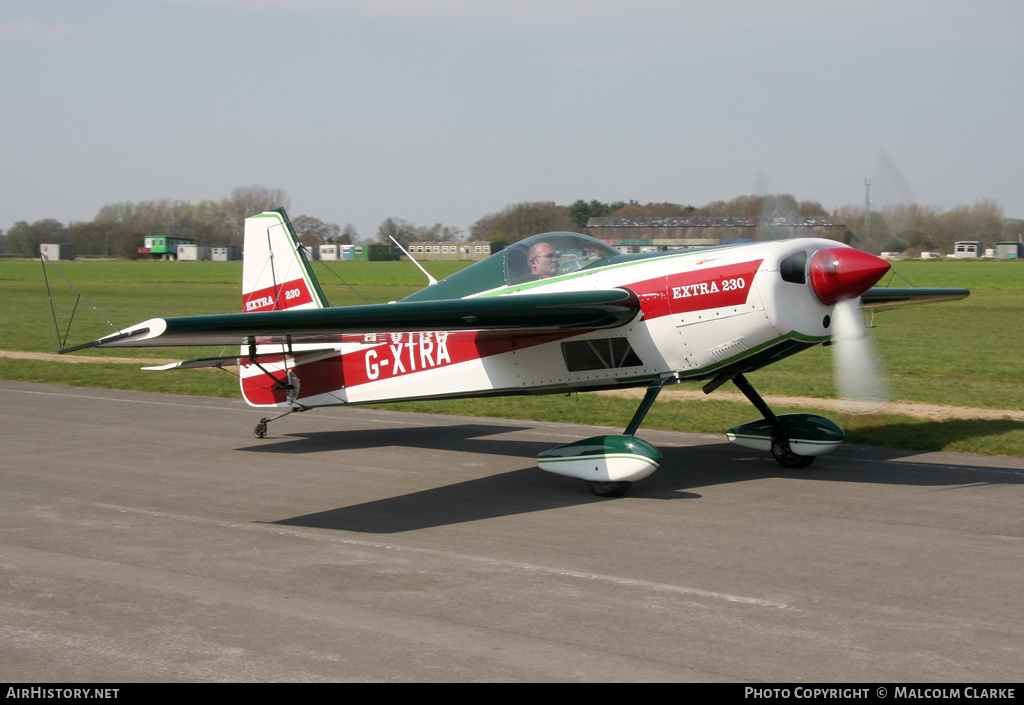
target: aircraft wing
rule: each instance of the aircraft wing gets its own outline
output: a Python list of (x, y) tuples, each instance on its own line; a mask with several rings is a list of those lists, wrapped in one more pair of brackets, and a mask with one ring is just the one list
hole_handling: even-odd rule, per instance
[(874, 287), (861, 296), (861, 308), (886, 309), (903, 305), (965, 299), (970, 293), (969, 289), (957, 288), (929, 288), (907, 287)]
[(641, 308), (636, 294), (626, 289), (610, 289), (432, 301), (420, 301), (324, 308), (151, 319), (86, 344), (63, 349), (63, 353), (90, 348), (237, 345), (272, 343), (331, 343), (341, 334), (474, 330), (514, 332), (521, 335), (566, 330), (585, 331), (622, 326), (634, 319)]

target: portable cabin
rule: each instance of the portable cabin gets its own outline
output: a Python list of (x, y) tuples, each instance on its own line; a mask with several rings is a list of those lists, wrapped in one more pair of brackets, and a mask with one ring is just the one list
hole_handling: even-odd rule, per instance
[(1002, 259), (1020, 259), (1024, 258), (1024, 245), (1018, 242), (1002, 242), (996, 243), (995, 252), (995, 257)]
[(177, 238), (161, 236), (148, 236), (144, 238), (144, 246), (138, 249), (138, 254), (148, 254), (158, 259), (163, 258), (174, 258), (178, 256), (178, 247), (185, 245), (195, 246), (195, 240), (186, 238)]
[(208, 246), (195, 245), (194, 242), (189, 244), (178, 244), (176, 252), (176, 256), (179, 261), (207, 261), (211, 259), (211, 248)]
[(982, 242), (978, 241), (955, 241), (953, 257), (960, 259), (977, 258), (981, 257), (984, 251), (984, 246)]
[(241, 259), (241, 248), (237, 246), (226, 246), (222, 247), (210, 247), (212, 261), (235, 261)]
[(40, 244), (40, 254), (42, 258), (48, 261), (70, 260), (74, 260), (76, 255), (75, 246), (71, 244)]

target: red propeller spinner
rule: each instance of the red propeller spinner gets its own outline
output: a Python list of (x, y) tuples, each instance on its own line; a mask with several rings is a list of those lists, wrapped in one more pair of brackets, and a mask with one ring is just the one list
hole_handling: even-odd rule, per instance
[(836, 247), (816, 251), (810, 260), (809, 275), (811, 288), (823, 304), (832, 305), (840, 301), (859, 297), (871, 288), (890, 268), (890, 264), (878, 257), (866, 252), (852, 248)]

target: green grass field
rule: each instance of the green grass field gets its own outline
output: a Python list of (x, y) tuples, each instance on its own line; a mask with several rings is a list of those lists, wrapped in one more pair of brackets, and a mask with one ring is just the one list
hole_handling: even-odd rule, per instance
[[(1024, 382), (1017, 357), (1024, 346), (1024, 262), (926, 261), (897, 263), (893, 268), (915, 286), (969, 287), (973, 294), (966, 301), (916, 306), (880, 313), (874, 319), (879, 347), (886, 361), (894, 400), (994, 409), (1024, 410)], [(81, 261), (60, 264), (60, 268), (116, 325), (130, 325), (150, 317), (229, 312), (240, 309), (241, 263)], [(86, 342), (113, 330), (81, 300), (72, 329), (63, 329), (77, 300), (74, 291), (51, 269), (48, 274), (61, 331), (55, 330), (39, 261), (0, 261), (0, 290), (6, 305), (0, 313), (0, 350), (54, 352), (65, 335), (69, 344)], [(893, 415), (848, 416), (820, 410), (843, 426), (852, 442), (901, 447), (1024, 456), (1024, 424), (1007, 420), (987, 421), (964, 419), (938, 422)], [(142, 372), (135, 363), (72, 364), (31, 360), (0, 359), (0, 379), (222, 396), (238, 396), (237, 379), (222, 370)], [(410, 403), (389, 408), (432, 412), (524, 418), (624, 426), (632, 414), (636, 402), (596, 395), (576, 395)], [(423, 287), (423, 276), (412, 263), (344, 262), (314, 267), (332, 306), (364, 303), (364, 298), (374, 303), (399, 299)], [(819, 346), (751, 375), (751, 380), (763, 394), (833, 397), (830, 350)], [(716, 400), (713, 394), (706, 402), (658, 401), (643, 427), (722, 433), (726, 428), (758, 417), (750, 405)], [(126, 350), (79, 353), (89, 355), (175, 359), (222, 353), (218, 350)], [(438, 279), (460, 268), (453, 263), (426, 263)]]

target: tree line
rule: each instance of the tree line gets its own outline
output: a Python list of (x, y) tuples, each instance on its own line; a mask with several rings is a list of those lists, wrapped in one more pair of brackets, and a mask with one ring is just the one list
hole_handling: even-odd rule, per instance
[[(452, 242), (466, 240), (511, 243), (538, 233), (557, 231), (584, 232), (591, 217), (761, 217), (768, 222), (777, 217), (829, 217), (840, 220), (845, 227), (826, 235), (871, 252), (894, 251), (916, 254), (922, 251), (952, 252), (954, 241), (975, 240), (990, 246), (1002, 241), (1017, 241), (1024, 231), (1024, 220), (1005, 217), (1001, 206), (990, 198), (949, 210), (917, 204), (897, 204), (868, 212), (864, 206), (847, 205), (828, 211), (815, 201), (800, 201), (789, 194), (740, 196), (727, 201), (716, 201), (702, 206), (657, 202), (579, 200), (567, 206), (549, 202), (519, 202), (479, 218), (467, 231), (438, 223), (421, 227), (400, 218), (389, 217), (382, 222), (374, 235), (364, 240), (350, 223), (342, 227), (305, 214), (291, 219), (303, 245), (344, 244), (366, 241), (390, 244), (393, 238), (405, 246), (415, 241)], [(240, 187), (219, 201), (186, 202), (165, 200), (105, 204), (92, 221), (64, 224), (50, 218), (30, 223), (21, 220), (0, 236), (0, 254), (37, 256), (40, 243), (73, 243), (78, 254), (134, 258), (145, 237), (160, 236), (194, 239), (200, 245), (241, 245), (245, 217), (274, 208), (290, 208), (290, 200), (282, 189), (257, 186)]]
[[(135, 258), (146, 237), (169, 237), (191, 239), (200, 245), (235, 246), (242, 244), (244, 219), (253, 214), (277, 208), (290, 208), (290, 199), (282, 189), (256, 185), (235, 188), (229, 196), (218, 201), (206, 200), (194, 203), (164, 199), (154, 201), (107, 203), (92, 221), (64, 224), (52, 218), (29, 223), (21, 220), (0, 236), (0, 254), (37, 256), (41, 243), (73, 244), (78, 255)], [(306, 244), (352, 243), (358, 235), (350, 224), (343, 228), (311, 216), (303, 215), (291, 220)]]
[[(774, 195), (744, 195), (725, 201), (715, 201), (699, 207), (672, 203), (604, 202), (579, 200), (566, 207), (550, 202), (513, 204), (498, 212), (484, 216), (469, 229), (470, 239), (510, 243), (540, 232), (562, 230), (585, 232), (588, 219), (592, 217), (753, 217), (770, 224), (777, 217), (794, 218), (828, 217), (842, 222), (844, 227), (831, 230), (824, 235), (871, 252), (895, 251), (916, 255), (923, 251), (952, 252), (956, 241), (967, 240), (979, 241), (990, 247), (998, 242), (1017, 241), (1024, 233), (1024, 220), (1005, 217), (1001, 206), (995, 200), (983, 199), (972, 205), (962, 205), (949, 210), (917, 204), (896, 204), (868, 212), (865, 206), (843, 206), (829, 211), (816, 201), (801, 201), (789, 194)], [(752, 238), (771, 236), (771, 228), (766, 226), (751, 234)]]
[(1000, 242), (1016, 242), (1024, 236), (1024, 220), (1005, 217), (1002, 207), (995, 200), (983, 199), (971, 205), (961, 205), (949, 210), (914, 203), (890, 205), (868, 213), (865, 207), (844, 206), (836, 210), (836, 216), (843, 220), (851, 233), (850, 244), (869, 251), (880, 252), (884, 251), (901, 252), (914, 256), (926, 251), (952, 253), (956, 241), (979, 241), (989, 248)]

